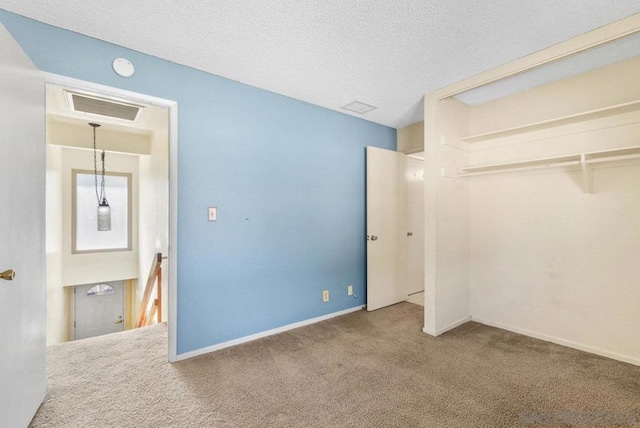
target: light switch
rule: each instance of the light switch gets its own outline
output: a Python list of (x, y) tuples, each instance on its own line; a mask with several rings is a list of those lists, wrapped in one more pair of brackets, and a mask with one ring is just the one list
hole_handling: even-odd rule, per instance
[(217, 219), (217, 207), (209, 207), (208, 210), (208, 221), (216, 221)]

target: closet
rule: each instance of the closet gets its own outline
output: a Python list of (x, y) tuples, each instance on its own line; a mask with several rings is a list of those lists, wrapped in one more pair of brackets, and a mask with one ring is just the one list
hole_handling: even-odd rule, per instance
[[(547, 82), (513, 91), (528, 76), (516, 70), (505, 80), (510, 64), (495, 70), (496, 79), (480, 76), (425, 96), (425, 172), (426, 297), (425, 332), (436, 336), (471, 320), (640, 365), (640, 341), (638, 336), (640, 291), (637, 280), (640, 272), (640, 56), (632, 56)], [(601, 30), (603, 39), (619, 33), (621, 41), (639, 31), (640, 23), (628, 21)], [(568, 62), (573, 59), (570, 47), (584, 43), (586, 55), (594, 55), (595, 33), (555, 48), (555, 54), (565, 48)], [(539, 67), (529, 66), (533, 72), (543, 75), (545, 67), (562, 67), (551, 59)], [(543, 52), (535, 58), (522, 58), (516, 67), (552, 54)], [(492, 92), (507, 94), (494, 97), (486, 96)], [(467, 84), (468, 94), (460, 90)]]

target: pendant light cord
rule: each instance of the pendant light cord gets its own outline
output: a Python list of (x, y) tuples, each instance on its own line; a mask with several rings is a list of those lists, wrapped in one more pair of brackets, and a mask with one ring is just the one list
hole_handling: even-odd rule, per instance
[(96, 197), (99, 205), (103, 204), (108, 204), (105, 193), (105, 151), (103, 150), (101, 154), (101, 164), (102, 162), (101, 178), (100, 193), (98, 190), (98, 180), (97, 159), (96, 136), (96, 128), (101, 125), (95, 124), (90, 124), (93, 128), (93, 143), (94, 165), (94, 178)]
[(105, 183), (105, 151), (103, 150), (101, 154), (102, 171), (101, 182), (101, 192), (100, 192), (102, 203), (108, 205), (107, 198), (106, 200)]

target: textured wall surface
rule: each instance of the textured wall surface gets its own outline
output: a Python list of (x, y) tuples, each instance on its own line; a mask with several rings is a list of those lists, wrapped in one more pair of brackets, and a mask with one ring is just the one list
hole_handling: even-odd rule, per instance
[[(365, 286), (365, 145), (396, 149), (396, 130), (258, 89), (114, 45), (0, 11), (0, 20), (41, 70), (177, 101), (179, 106), (178, 245), (178, 354), (296, 322), (364, 304)], [(122, 55), (136, 64), (137, 73), (127, 80), (119, 77), (111, 70), (111, 60)], [(207, 206), (218, 206), (218, 222), (207, 222)], [(331, 290), (331, 302), (322, 303), (321, 296), (324, 289)], [(358, 300), (346, 295), (347, 284), (353, 284)]]
[(422, 99), (426, 93), (553, 45), (633, 14), (640, 12), (639, 0), (551, 0), (435, 1), (413, 0), (269, 0), (227, 0), (182, 2), (170, 0), (139, 1), (117, 0), (88, 2), (84, 0), (52, 1), (0, 0), (0, 7), (31, 18), (285, 95), (336, 110), (356, 99), (379, 107), (363, 116), (368, 120), (398, 128), (423, 120)]

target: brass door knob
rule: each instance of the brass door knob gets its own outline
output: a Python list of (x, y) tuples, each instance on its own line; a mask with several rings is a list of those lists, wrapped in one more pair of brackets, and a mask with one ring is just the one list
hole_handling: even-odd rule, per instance
[(117, 321), (115, 322), (114, 323), (114, 324), (118, 324), (123, 323), (123, 317), (121, 316), (119, 316)]
[(0, 274), (0, 279), (6, 280), (9, 281), (13, 280), (15, 277), (15, 272), (12, 268), (1, 273)]

